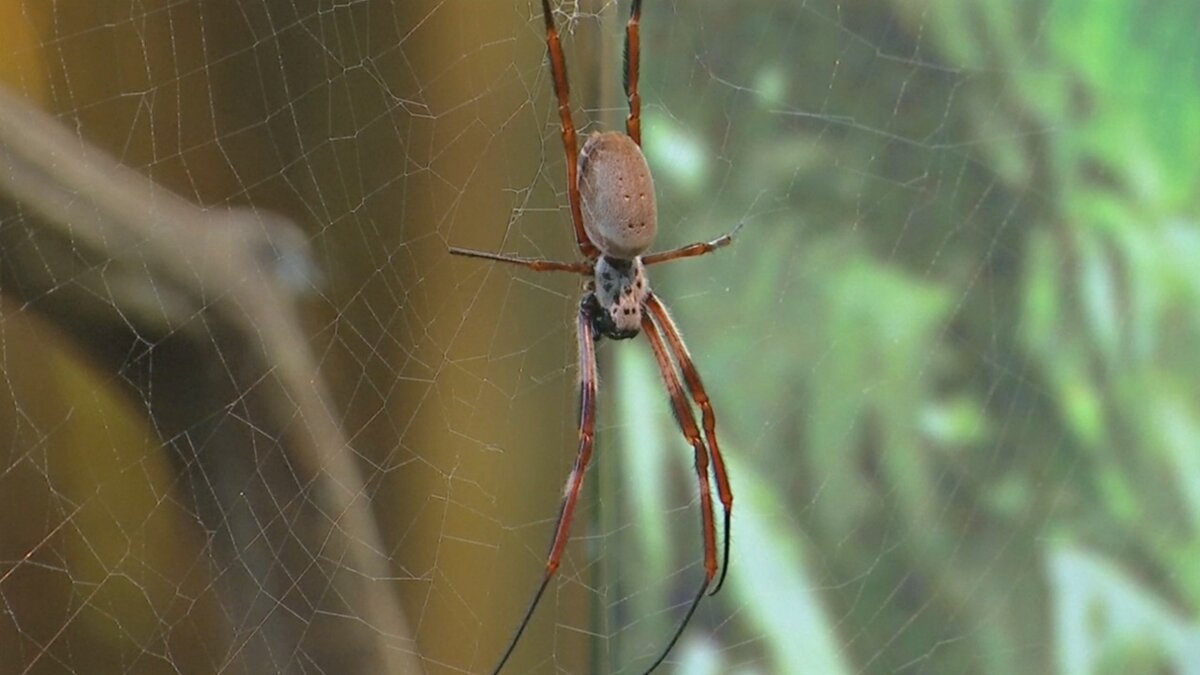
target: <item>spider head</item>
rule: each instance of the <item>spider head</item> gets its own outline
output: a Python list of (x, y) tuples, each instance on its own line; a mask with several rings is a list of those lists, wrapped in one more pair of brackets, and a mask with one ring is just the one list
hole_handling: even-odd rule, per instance
[(592, 309), (593, 328), (596, 334), (616, 340), (633, 338), (640, 332), (643, 306), (648, 290), (644, 266), (639, 258), (624, 260), (601, 256), (596, 263), (593, 295), (595, 303)]

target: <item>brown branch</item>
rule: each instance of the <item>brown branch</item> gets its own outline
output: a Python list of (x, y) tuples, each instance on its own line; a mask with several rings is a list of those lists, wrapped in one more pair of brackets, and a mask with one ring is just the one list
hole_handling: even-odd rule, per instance
[(248, 672), (420, 673), (416, 649), (393, 590), (388, 553), (382, 544), (357, 466), (297, 320), (294, 297), (313, 280), (304, 235), (282, 218), (250, 210), (204, 211), (91, 147), (49, 115), (0, 90), (0, 192), (6, 213), (0, 224), (0, 291), (22, 300), (77, 341), (107, 370), (117, 374), (144, 408), (172, 456), (180, 481), (210, 539), (213, 572), (228, 623), (227, 661)]

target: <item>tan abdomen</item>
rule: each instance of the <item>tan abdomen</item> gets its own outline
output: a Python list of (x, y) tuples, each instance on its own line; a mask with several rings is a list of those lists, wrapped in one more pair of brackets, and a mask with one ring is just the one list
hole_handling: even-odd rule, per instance
[(589, 239), (605, 254), (612, 257), (629, 260), (643, 253), (652, 244), (656, 231), (656, 203), (653, 182), (643, 153), (630, 137), (619, 131), (592, 134), (580, 151), (578, 181), (584, 225)]

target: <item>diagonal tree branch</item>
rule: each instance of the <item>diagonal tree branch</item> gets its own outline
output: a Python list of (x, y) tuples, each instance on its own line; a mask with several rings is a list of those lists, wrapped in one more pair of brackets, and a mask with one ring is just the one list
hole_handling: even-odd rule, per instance
[(304, 235), (282, 218), (250, 210), (204, 211), (91, 147), (47, 114), (0, 90), (0, 205), (0, 292), (20, 299), (75, 339), (107, 370), (117, 374), (141, 404), (171, 453), (180, 483), (210, 538), (213, 569), (229, 627), (226, 661), (250, 672), (420, 673), (415, 645), (391, 587), (389, 565), (360, 474), (298, 322), (294, 298), (314, 281)]

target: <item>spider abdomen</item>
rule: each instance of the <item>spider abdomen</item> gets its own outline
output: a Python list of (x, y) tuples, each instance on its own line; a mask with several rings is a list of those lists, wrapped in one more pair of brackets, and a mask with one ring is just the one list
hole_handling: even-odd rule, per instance
[(592, 133), (580, 152), (578, 164), (578, 183), (584, 227), (589, 239), (604, 254), (618, 259), (631, 260), (649, 248), (656, 234), (656, 202), (653, 181), (643, 153), (633, 139), (621, 132)]

